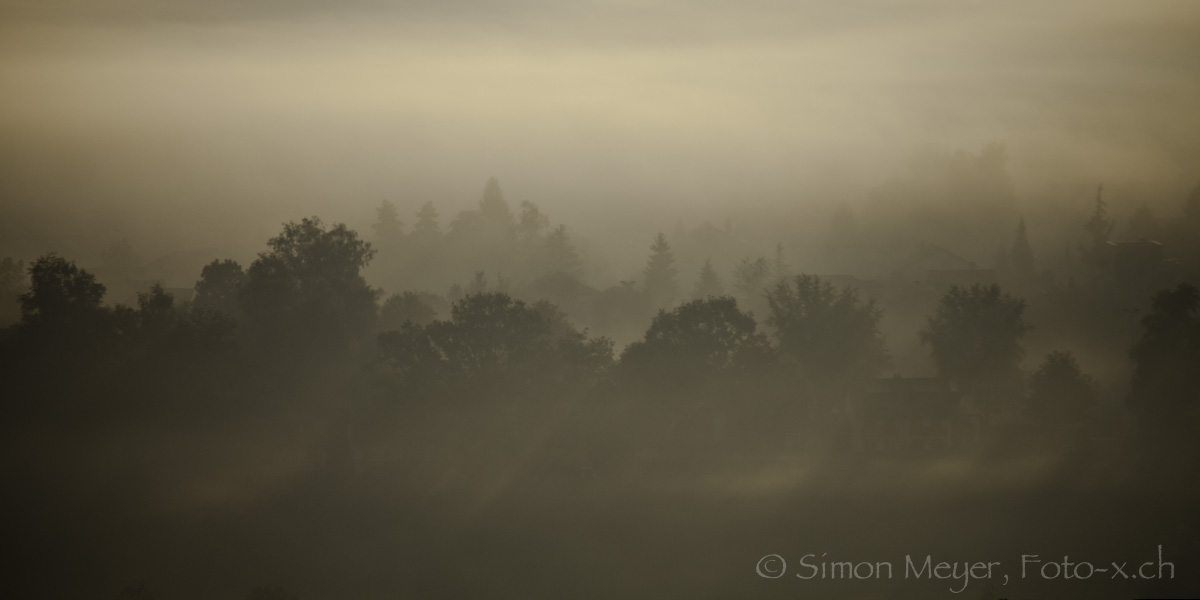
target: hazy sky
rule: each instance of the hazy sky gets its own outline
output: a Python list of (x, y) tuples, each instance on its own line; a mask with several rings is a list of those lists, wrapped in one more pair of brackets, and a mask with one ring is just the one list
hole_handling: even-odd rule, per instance
[(164, 232), (159, 244), (210, 245), (237, 233), (260, 244), (280, 220), (315, 212), (336, 220), (369, 219), (369, 207), (385, 196), (415, 205), (435, 199), (447, 217), (476, 200), (487, 176), (497, 175), (512, 200), (533, 199), (569, 223), (624, 207), (693, 207), (700, 214), (718, 214), (722, 205), (795, 202), (836, 194), (858, 195), (898, 169), (917, 147), (976, 149), (991, 139), (1007, 143), (1019, 192), (1049, 181), (1150, 181), (1183, 189), (1200, 176), (1200, 1), (1045, 2), (747, 1), (530, 0), (515, 2), (208, 0), (0, 0), (0, 202), (26, 219), (60, 216), (83, 223), (110, 223), (114, 235), (145, 224)]

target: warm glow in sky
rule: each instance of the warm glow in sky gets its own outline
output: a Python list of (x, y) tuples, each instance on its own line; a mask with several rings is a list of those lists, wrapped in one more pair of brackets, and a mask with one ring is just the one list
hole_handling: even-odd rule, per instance
[(471, 203), (489, 174), (563, 216), (593, 201), (708, 205), (734, 200), (770, 202), (823, 186), (865, 190), (923, 146), (976, 149), (991, 139), (1007, 143), (1019, 187), (1054, 181), (1130, 180), (1189, 187), (1200, 172), (1200, 3), (1175, 1), (1003, 2), (782, 2), (646, 2), (622, 0), (487, 2), (307, 2), (2, 0), (0, 9), (0, 191), (6, 204), (142, 214), (151, 220), (181, 211), (203, 220), (212, 206), (236, 206), (249, 218), (277, 222), (276, 210), (338, 214), (338, 203), (366, 206), (385, 196), (445, 198), (450, 207)]

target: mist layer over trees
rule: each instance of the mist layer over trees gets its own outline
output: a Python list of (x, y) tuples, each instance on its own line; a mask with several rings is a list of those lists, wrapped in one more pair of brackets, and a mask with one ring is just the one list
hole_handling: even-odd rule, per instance
[[(404, 598), (1168, 598), (1200, 595), (1200, 444), (1200, 78), (1200, 4), (1169, 1), (1014, 2), (516, 0), (503, 2), (0, 0), (0, 474), (7, 556), (0, 598), (167, 600), (364, 600)], [(994, 575), (952, 575), (973, 562), (998, 562)], [(905, 557), (947, 565), (904, 577)], [(896, 577), (857, 577), (882, 563), (897, 565)], [(1080, 577), (1080, 561), (1108, 570)]]
[[(1101, 549), (1165, 539), (1180, 560), (1191, 556), (1193, 481), (1175, 476), (1193, 465), (1200, 389), (1200, 293), (1196, 292), (1199, 187), (1160, 221), (1137, 210), (1129, 231), (1162, 236), (1122, 238), (1100, 188), (1059, 258), (1029, 241), (1034, 219), (988, 217), (999, 247), (991, 264), (961, 258), (934, 229), (892, 218), (882, 227), (841, 207), (829, 219), (825, 257), (803, 256), (776, 242), (772, 256), (734, 253), (757, 246), (708, 224), (644, 239), (644, 268), (606, 287), (592, 286), (568, 228), (527, 200), (515, 212), (495, 178), (486, 182), (478, 205), (444, 222), (434, 202), (422, 204), (409, 227), (394, 202), (382, 201), (368, 235), (313, 217), (286, 223), (251, 263), (213, 257), (190, 290), (150, 284), (129, 304), (110, 301), (108, 289), (142, 286), (137, 258), (104, 280), (58, 253), (2, 262), (10, 323), (3, 334), (7, 478), (21, 493), (12, 500), (22, 554), (14, 590), (66, 597), (95, 591), (141, 597), (337, 597), (385, 593), (569, 593), (596, 577), (590, 565), (565, 565), (562, 579), (533, 579), (552, 546), (607, 553), (644, 542), (636, 523), (657, 523), (666, 536), (681, 536), (693, 519), (762, 532), (753, 507), (780, 500), (843, 520), (857, 517), (844, 503), (892, 498), (874, 509), (924, 522), (941, 503), (973, 503), (986, 516), (964, 517), (967, 528), (1034, 523), (1087, 497), (1110, 527)], [(693, 583), (661, 579), (654, 567), (608, 559), (622, 580), (603, 589), (692, 589)], [(723, 550), (713, 588), (791, 593), (743, 576), (740, 551)], [(488, 561), (503, 590), (447, 570), (461, 560)], [(229, 552), (237, 564), (201, 586), (195, 564)], [(607, 542), (596, 542), (592, 523), (615, 509), (629, 516)], [(1093, 583), (1089, 590), (1186, 589), (1196, 578), (1187, 575), (1149, 587)], [(904, 534), (936, 548), (956, 548), (968, 540), (915, 532)], [(961, 211), (929, 207), (926, 217), (953, 230)], [(1153, 515), (1125, 516), (1146, 497), (1168, 498)], [(730, 532), (722, 543), (751, 544), (781, 537)], [(901, 551), (908, 538), (896, 537), (855, 547)], [(902, 240), (913, 242), (907, 259), (885, 261)], [(327, 544), (355, 544), (333, 559), (315, 548)], [(847, 272), (808, 273), (804, 265), (846, 265)], [(660, 551), (686, 552), (673, 537), (651, 543)], [(806, 531), (805, 518), (779, 514), (787, 526)], [(1070, 535), (1085, 536), (1086, 522), (1068, 522)], [(124, 241), (109, 256), (136, 256)], [(878, 519), (866, 530), (864, 534), (893, 527)], [(378, 552), (395, 557), (399, 565), (380, 565)], [(54, 580), (60, 568), (79, 576)], [(870, 586), (841, 591), (868, 595)]]

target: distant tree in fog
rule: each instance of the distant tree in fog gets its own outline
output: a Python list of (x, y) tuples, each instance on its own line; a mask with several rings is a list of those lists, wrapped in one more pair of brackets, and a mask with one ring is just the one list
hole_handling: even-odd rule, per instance
[(1039, 421), (1055, 423), (1078, 421), (1095, 405), (1098, 393), (1097, 385), (1091, 377), (1083, 373), (1074, 356), (1069, 352), (1056, 351), (1048, 354), (1036, 372), (1032, 375), (1030, 385), (1029, 414)]
[(399, 217), (397, 208), (391, 201), (384, 199), (376, 210), (376, 220), (372, 227), (374, 237), (373, 242), (378, 248), (386, 252), (394, 249), (403, 241), (403, 224)]
[(1034, 279), (1036, 272), (1033, 252), (1027, 237), (1025, 222), (1021, 217), (1018, 224), (1011, 252), (1008, 256), (1009, 263), (1015, 274), (1020, 280), (1028, 282)]
[(240, 291), (246, 280), (246, 275), (243, 267), (234, 260), (215, 260), (202, 268), (200, 280), (196, 283), (193, 304), (204, 309), (220, 311), (228, 315), (235, 316), (239, 313), (238, 298)]
[(380, 310), (378, 325), (380, 331), (398, 330), (406, 323), (410, 322), (418, 326), (423, 326), (435, 320), (437, 316), (437, 311), (422, 295), (415, 292), (407, 291), (400, 294), (395, 294), (389, 297), (383, 304)]
[(699, 276), (692, 294), (693, 299), (702, 299), (710, 297), (716, 297), (724, 295), (724, 286), (719, 275), (713, 267), (710, 259), (706, 259), (700, 271)]
[(656, 236), (654, 241), (650, 248), (651, 253), (643, 273), (643, 289), (652, 308), (663, 308), (671, 305), (675, 302), (678, 292), (677, 270), (674, 263), (675, 259), (670, 246), (664, 234), (660, 232)]
[(482, 271), (476, 271), (473, 276), (472, 280), (464, 287), (464, 295), (469, 295), (482, 294), (488, 292), (488, 286), (486, 280), (486, 274)]
[(922, 343), (929, 345), (940, 375), (950, 380), (989, 410), (996, 410), (1017, 400), (1021, 393), (1020, 361), (1023, 356), (1022, 337), (1031, 327), (1024, 320), (1025, 303), (1003, 292), (998, 285), (976, 285), (968, 287), (953, 287), (942, 298), (934, 315), (928, 318), (926, 327), (920, 334)]
[(761, 257), (753, 260), (746, 258), (742, 259), (734, 269), (733, 287), (739, 299), (745, 302), (755, 301), (760, 298), (771, 284), (771, 266), (765, 258)]
[(423, 240), (435, 239), (441, 236), (441, 230), (439, 222), (439, 215), (432, 202), (426, 202), (418, 211), (413, 231), (416, 238)]
[(514, 217), (495, 177), (490, 177), (486, 184), (483, 195), (479, 205), (479, 211), (482, 217), (488, 222), (511, 228), (514, 224)]
[(546, 273), (564, 273), (573, 277), (579, 277), (581, 273), (581, 263), (574, 245), (567, 234), (565, 225), (560, 225), (552, 230), (545, 240), (544, 245), (546, 268)]
[(550, 224), (549, 217), (538, 208), (536, 204), (524, 200), (521, 204), (521, 213), (517, 225), (517, 240), (530, 245), (539, 241)]
[[(1135, 363), (1130, 400), (1133, 405), (1148, 415), (1168, 420), (1186, 416), (1195, 417), (1200, 405), (1200, 292), (1190, 284), (1182, 284), (1171, 290), (1164, 290), (1154, 296), (1152, 312), (1142, 319), (1143, 334), (1132, 348), (1131, 355)], [(1186, 420), (1188, 424), (1194, 426), (1194, 420)]]
[(1116, 224), (1108, 212), (1107, 205), (1102, 196), (1103, 186), (1098, 187), (1094, 203), (1094, 209), (1092, 215), (1084, 224), (1084, 229), (1087, 234), (1087, 240), (1081, 248), (1081, 253), (1086, 264), (1095, 271), (1101, 271), (1105, 267), (1108, 254), (1106, 246)]
[(773, 328), (780, 354), (792, 360), (806, 379), (825, 391), (837, 392), (856, 381), (875, 376), (890, 362), (879, 324), (882, 314), (872, 300), (862, 300), (852, 288), (836, 289), (833, 285), (815, 276), (803, 274), (776, 284), (767, 294), (768, 311), (766, 321)]
[(775, 281), (781, 281), (789, 275), (790, 267), (787, 263), (784, 256), (783, 244), (780, 241), (776, 246), (774, 258), (772, 264), (772, 276)]

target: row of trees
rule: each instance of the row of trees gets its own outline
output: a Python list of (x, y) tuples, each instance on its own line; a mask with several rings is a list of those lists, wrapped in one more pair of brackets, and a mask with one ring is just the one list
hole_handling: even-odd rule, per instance
[[(558, 308), (547, 302), (528, 304), (497, 291), (472, 293), (455, 302), (444, 320), (424, 293), (395, 294), (379, 307), (379, 295), (361, 275), (376, 251), (343, 225), (328, 227), (315, 218), (287, 224), (247, 269), (232, 261), (215, 261), (204, 268), (193, 302), (181, 306), (158, 286), (139, 296), (137, 307), (104, 305), (105, 288), (92, 275), (53, 253), (29, 266), (30, 290), (21, 296), (21, 322), (6, 332), (4, 348), (11, 377), (26, 384), (17, 401), (65, 407), (71, 395), (104, 404), (105, 397), (149, 401), (156, 396), (213, 405), (232, 395), (245, 400), (273, 384), (292, 398), (339, 394), (356, 386), (367, 368), (380, 374), (390, 394), (409, 400), (477, 396), (518, 398), (584, 390), (622, 390), (680, 397), (727, 383), (735, 389), (751, 380), (770, 381), (819, 407), (831, 408), (865, 379), (879, 375), (890, 362), (880, 327), (882, 311), (870, 300), (808, 274), (785, 278), (762, 291), (767, 310), (760, 322), (730, 297), (714, 294), (659, 311), (642, 337), (615, 356), (613, 341), (578, 330)], [(1029, 330), (1024, 303), (993, 285), (950, 289), (921, 332), (941, 375), (990, 412), (1002, 410), (1026, 395), (1021, 338)], [(1175, 415), (1194, 408), (1199, 379), (1193, 367), (1200, 362), (1200, 330), (1196, 289), (1186, 285), (1158, 294), (1132, 355), (1138, 367), (1131, 398), (1152, 413)], [(1077, 416), (1096, 398), (1095, 386), (1068, 352), (1051, 353), (1031, 379), (1034, 414), (1054, 420)], [(661, 246), (647, 266), (647, 292), (655, 290), (654, 275), (670, 272), (669, 249)]]
[(385, 199), (376, 210), (376, 219), (372, 227), (372, 242), (382, 265), (371, 273), (372, 279), (391, 290), (410, 288), (445, 289), (459, 282), (462, 274), (481, 270), (505, 275), (523, 282), (533, 281), (551, 274), (561, 273), (578, 279), (583, 276), (583, 263), (565, 225), (551, 226), (550, 218), (534, 202), (522, 201), (516, 213), (511, 209), (496, 179), (491, 177), (486, 184), (477, 208), (459, 212), (443, 230), (439, 213), (431, 201), (423, 204), (416, 213), (412, 228), (407, 228), (394, 203)]

